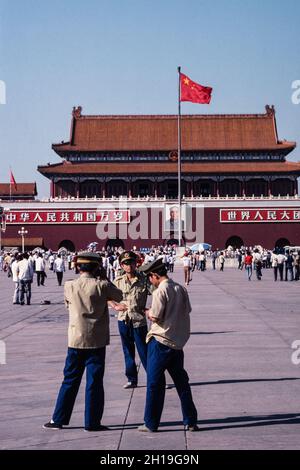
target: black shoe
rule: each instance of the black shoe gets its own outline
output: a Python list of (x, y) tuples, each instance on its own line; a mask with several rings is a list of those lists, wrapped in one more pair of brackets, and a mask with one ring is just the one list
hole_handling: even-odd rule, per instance
[(184, 426), (184, 430), (187, 431), (193, 432), (198, 431), (200, 430), (197, 424), (193, 424), (195, 425), (186, 425)]
[(46, 423), (43, 426), (43, 428), (48, 429), (53, 429), (55, 430), (62, 429), (62, 425), (56, 423), (52, 423), (51, 421)]
[(133, 382), (128, 382), (122, 387), (125, 389), (129, 389), (136, 388), (137, 386), (137, 384)]
[(20, 305), (24, 305), (24, 302), (20, 302)]
[(99, 424), (101, 425), (98, 425), (94, 427), (85, 427), (84, 430), (86, 432), (90, 432), (105, 431), (110, 430), (110, 428), (106, 426)]

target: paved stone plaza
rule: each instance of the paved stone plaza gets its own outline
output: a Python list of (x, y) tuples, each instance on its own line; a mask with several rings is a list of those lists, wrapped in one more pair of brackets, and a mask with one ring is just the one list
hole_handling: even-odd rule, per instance
[[(103, 424), (111, 426), (111, 431), (99, 433), (83, 433), (84, 386), (81, 387), (70, 426), (58, 431), (42, 429), (42, 425), (50, 418), (62, 377), (66, 348), (68, 314), (63, 304), (63, 287), (58, 287), (53, 273), (49, 272), (45, 287), (37, 287), (34, 281), (31, 306), (12, 305), (13, 282), (0, 272), (1, 303), (0, 324), (0, 339), (6, 343), (6, 365), (0, 365), (1, 386), (0, 391), (0, 449), (95, 449), (99, 450), (164, 449), (300, 449), (300, 367), (291, 362), (293, 340), (300, 340), (299, 282), (274, 282), (271, 270), (263, 271), (263, 281), (247, 281), (245, 272), (225, 267), (224, 273), (217, 271), (195, 272), (189, 289), (192, 306), (192, 335), (185, 349), (185, 362), (198, 412), (201, 432), (184, 433), (179, 402), (175, 389), (166, 390), (166, 400), (159, 433), (147, 434), (137, 432), (137, 426), (142, 423), (145, 398), (145, 372), (141, 369), (139, 388), (125, 391), (122, 387), (125, 382), (123, 358), (115, 316), (111, 316), (111, 344), (107, 350), (105, 382), (106, 402)], [(177, 267), (173, 277), (181, 282), (183, 277), (182, 269)], [(43, 299), (51, 299), (51, 305), (39, 305)], [(67, 273), (66, 278), (72, 278), (72, 273)]]

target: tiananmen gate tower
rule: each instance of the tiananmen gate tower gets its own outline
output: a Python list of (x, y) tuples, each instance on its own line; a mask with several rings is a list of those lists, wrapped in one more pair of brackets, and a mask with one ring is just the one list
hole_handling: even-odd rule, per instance
[[(29, 200), (0, 201), (1, 205), (10, 207), (5, 237), (15, 238), (20, 227), (26, 224), (32, 238), (42, 237), (44, 247), (54, 249), (64, 246), (73, 251), (85, 248), (87, 244), (98, 239), (100, 246), (111, 245), (146, 247), (153, 244), (176, 243), (177, 230), (166, 230), (165, 222), (171, 207), (178, 202), (177, 164), (177, 115), (83, 115), (81, 106), (73, 108), (69, 141), (53, 144), (52, 148), (61, 159), (57, 163), (38, 166), (38, 171), (50, 180), (50, 196), (47, 201)], [(184, 239), (187, 244), (197, 241), (211, 243), (214, 249), (241, 245), (252, 246), (258, 244), (272, 249), (275, 245), (300, 244), (300, 208), (297, 179), (300, 175), (300, 162), (287, 161), (287, 157), (295, 148), (297, 143), (278, 139), (274, 106), (266, 105), (264, 114), (188, 115), (181, 116), (182, 138), (181, 160), (182, 164), (182, 201), (184, 208)], [(114, 231), (109, 230), (112, 223), (115, 227)]]

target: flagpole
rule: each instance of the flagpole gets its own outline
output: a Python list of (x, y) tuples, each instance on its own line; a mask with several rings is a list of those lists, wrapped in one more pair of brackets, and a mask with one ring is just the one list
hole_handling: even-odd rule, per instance
[(10, 180), (9, 185), (10, 197), (10, 201), (11, 199), (11, 167), (9, 167), (10, 169)]
[(179, 248), (181, 245), (182, 237), (181, 204), (181, 89), (180, 85), (181, 83), (180, 76), (181, 72), (181, 68), (179, 65), (178, 70), (178, 207), (179, 211), (178, 230), (178, 244)]

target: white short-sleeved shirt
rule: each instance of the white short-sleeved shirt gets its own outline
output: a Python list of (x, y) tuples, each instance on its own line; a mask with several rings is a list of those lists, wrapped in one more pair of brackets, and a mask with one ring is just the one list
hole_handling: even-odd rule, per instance
[(160, 283), (158, 287), (153, 293), (153, 297), (151, 309), (152, 315), (156, 320), (152, 325), (146, 337), (146, 342), (149, 342), (152, 337), (169, 347), (177, 350), (182, 349), (188, 340), (190, 335), (190, 317), (191, 307), (187, 290), (179, 284), (168, 278)]

